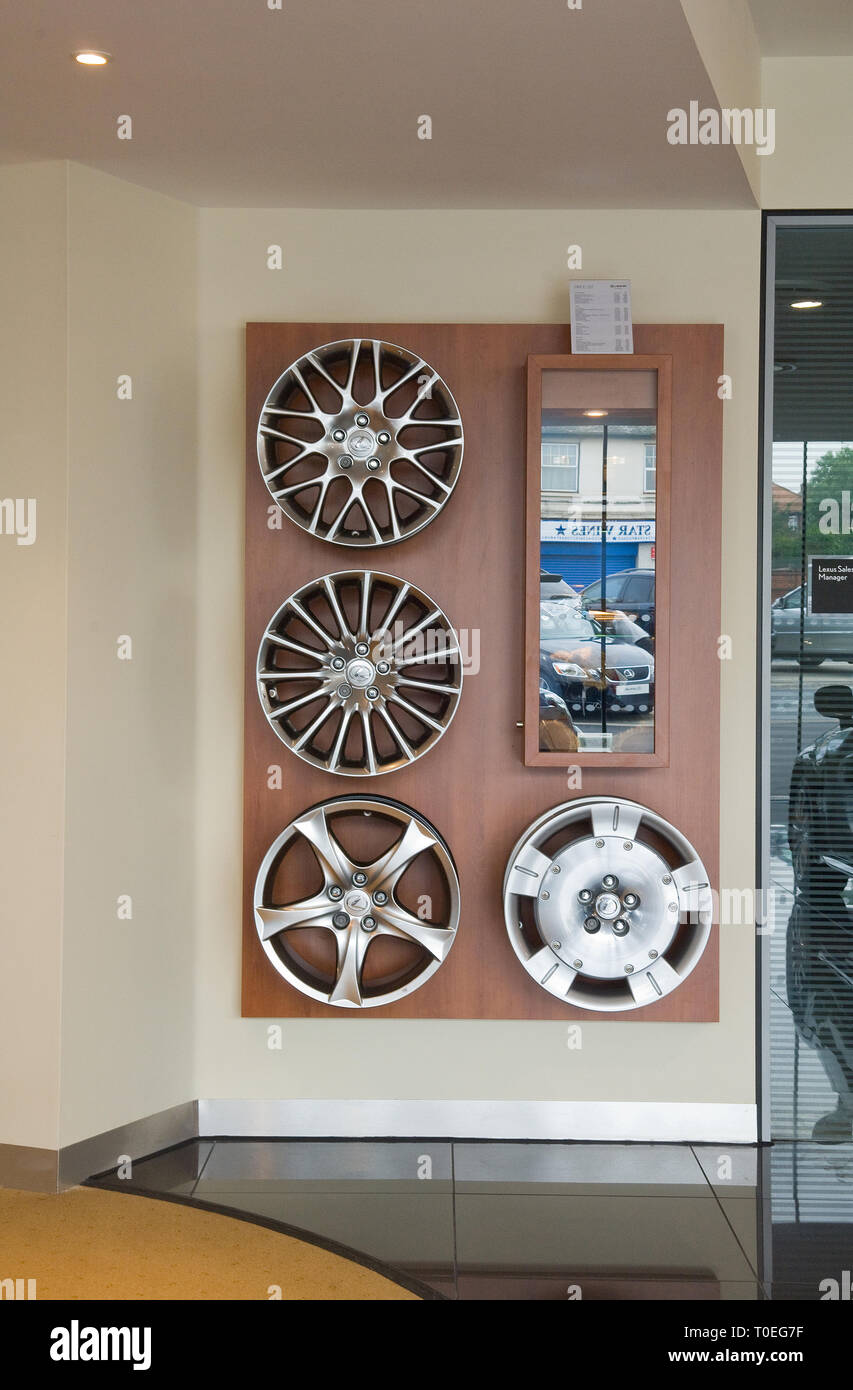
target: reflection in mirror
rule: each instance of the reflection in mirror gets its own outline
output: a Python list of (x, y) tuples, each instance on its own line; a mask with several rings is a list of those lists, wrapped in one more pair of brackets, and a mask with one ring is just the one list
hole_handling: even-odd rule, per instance
[[(573, 749), (582, 752), (654, 753), (655, 747), (655, 555), (657, 403), (657, 371), (555, 370), (543, 371), (541, 427), (540, 628), (540, 750)], [(564, 709), (543, 703), (549, 692)]]

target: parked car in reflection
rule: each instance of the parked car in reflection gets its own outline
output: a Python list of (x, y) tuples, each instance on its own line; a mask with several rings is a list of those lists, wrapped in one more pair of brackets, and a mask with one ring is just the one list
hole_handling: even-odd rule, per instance
[(577, 601), (565, 599), (540, 602), (540, 684), (561, 696), (573, 715), (579, 714), (582, 718), (600, 713), (603, 699), (607, 712), (648, 713), (654, 706), (654, 659), (651, 654), (584, 614)]
[[(607, 575), (605, 587), (606, 604), (608, 609), (619, 609), (632, 621), (638, 623), (651, 638), (655, 636), (655, 570), (651, 568), (633, 568)], [(581, 605), (585, 611), (602, 609), (602, 580), (596, 580), (581, 591)]]
[(839, 891), (853, 874), (853, 688), (842, 683), (820, 686), (814, 693), (814, 705), (819, 715), (837, 721), (837, 726), (821, 736), (799, 753), (793, 765), (790, 784), (788, 811), (788, 841), (791, 852), (796, 889), (806, 893)]
[(777, 599), (771, 606), (771, 657), (799, 660), (802, 666), (816, 666), (827, 660), (853, 662), (853, 614), (820, 614), (802, 613), (802, 585)]
[(825, 890), (810, 894), (798, 893), (788, 922), (786, 942), (786, 976), (787, 998), (797, 1032), (804, 1043), (815, 1050), (837, 1099), (835, 1109), (820, 1117), (813, 1127), (812, 1138), (821, 1143), (849, 1142), (853, 1136), (853, 914), (838, 891)]
[(540, 596), (541, 600), (556, 598), (577, 598), (577, 593), (560, 574), (550, 572), (540, 569)]
[(541, 749), (551, 751), (577, 751), (580, 741), (575, 724), (563, 698), (540, 683), (539, 694), (539, 743)]

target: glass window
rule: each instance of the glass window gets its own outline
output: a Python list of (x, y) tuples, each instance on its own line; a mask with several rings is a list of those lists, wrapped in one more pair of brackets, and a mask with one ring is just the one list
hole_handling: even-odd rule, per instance
[(541, 448), (542, 458), (542, 493), (577, 493), (579, 486), (579, 446), (577, 442), (561, 441), (543, 441)]
[(656, 489), (656, 443), (646, 443), (644, 454), (644, 491), (648, 493), (653, 493)]

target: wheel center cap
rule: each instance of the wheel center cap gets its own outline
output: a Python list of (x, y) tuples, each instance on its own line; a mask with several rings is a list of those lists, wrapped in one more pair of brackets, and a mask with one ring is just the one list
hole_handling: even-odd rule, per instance
[(363, 428), (356, 428), (349, 434), (347, 443), (349, 452), (354, 458), (365, 459), (372, 456), (376, 451), (376, 438), (372, 432)]
[(610, 920), (614, 919), (618, 916), (621, 909), (621, 904), (619, 898), (610, 893), (602, 893), (597, 898), (595, 902), (595, 912), (597, 916), (605, 920)]
[(345, 905), (349, 912), (356, 914), (360, 914), (366, 911), (369, 905), (369, 899), (366, 893), (359, 890), (353, 890), (347, 894), (344, 900)]
[(370, 685), (375, 679), (375, 668), (371, 662), (363, 658), (356, 658), (347, 665), (346, 672), (349, 683), (355, 688), (362, 689)]

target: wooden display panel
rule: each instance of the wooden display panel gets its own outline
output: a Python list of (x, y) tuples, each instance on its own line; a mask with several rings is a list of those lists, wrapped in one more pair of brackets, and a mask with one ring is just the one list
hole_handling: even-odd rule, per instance
[[(671, 820), (694, 844), (717, 887), (719, 827), (719, 660), (722, 410), (716, 383), (723, 370), (723, 328), (718, 325), (634, 326), (636, 353), (672, 357), (670, 532), (670, 658), (669, 765), (665, 767), (584, 767), (582, 790), (568, 790), (565, 769), (524, 766), (525, 370), (528, 355), (563, 355), (569, 347), (569, 330), (563, 325), (315, 324), (248, 324), (247, 328), (246, 525), (243, 1017), (428, 1018), (709, 1022), (718, 1020), (718, 930), (715, 926), (703, 957), (685, 983), (656, 1003), (627, 1013), (595, 1013), (559, 1003), (527, 975), (510, 946), (503, 920), (502, 885), (507, 858), (519, 835), (544, 811), (580, 795), (615, 795), (637, 800)], [(298, 813), (321, 800), (362, 793), (390, 797), (415, 809), (438, 827), (455, 857), (461, 883), (462, 915), (455, 943), (441, 969), (404, 1001), (378, 1008), (342, 1009), (315, 1002), (286, 983), (271, 967), (258, 941), (251, 904), (256, 871), (271, 842)], [(374, 778), (334, 776), (302, 762), (275, 736), (260, 707), (254, 676), (258, 645), (267, 622), (286, 597), (316, 576), (352, 567), (377, 569), (415, 582), (440, 605), (456, 628), (480, 631), (480, 672), (466, 675), (459, 710), (441, 742), (409, 768)], [(457, 400), (465, 430), (465, 456), (454, 495), (434, 523), (400, 545), (358, 550), (322, 542), (284, 519), (281, 531), (267, 527), (269, 499), (254, 447), (259, 414), (270, 387), (289, 364), (314, 346), (355, 336), (378, 338), (413, 349), (440, 373)], [(281, 765), (284, 786), (269, 790), (268, 767)]]

